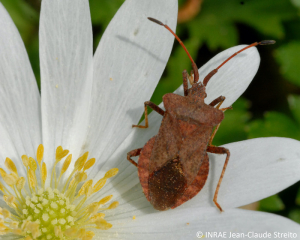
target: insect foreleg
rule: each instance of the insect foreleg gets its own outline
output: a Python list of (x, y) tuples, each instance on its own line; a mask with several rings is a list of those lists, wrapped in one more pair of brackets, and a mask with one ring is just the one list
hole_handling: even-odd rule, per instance
[(127, 153), (127, 160), (137, 167), (138, 167), (138, 164), (132, 159), (130, 158), (132, 157), (139, 156), (142, 149), (143, 148), (138, 148), (140, 149), (136, 149), (131, 151)]
[[(219, 97), (212, 101), (209, 105), (214, 107), (216, 105), (218, 106), (215, 108), (219, 109), (224, 112), (225, 111), (229, 109), (233, 109), (232, 108), (231, 106), (226, 108), (222, 108), (220, 109), (221, 104), (225, 101), (225, 97), (223, 96), (219, 96)], [(212, 141), (216, 133), (219, 128), (220, 124), (218, 124), (215, 128), (210, 138), (209, 143), (208, 145), (210, 146), (212, 145)]]
[(215, 128), (211, 136), (210, 135), (210, 139), (208, 145), (209, 146), (213, 146), (212, 143), (213, 140), (215, 135), (218, 130), (221, 123), (219, 123)]
[[(212, 142), (215, 135), (219, 128), (221, 123), (219, 123), (215, 128), (210, 138), (208, 146), (212, 146)], [(224, 112), (229, 109), (232, 109), (232, 106), (225, 108), (221, 108), (220, 110)], [(218, 110), (219, 108), (222, 103), (221, 101), (217, 107)]]
[(225, 99), (225, 97), (223, 96), (219, 96), (219, 97), (212, 101), (209, 105), (213, 107), (219, 103), (224, 101)]
[(158, 113), (162, 115), (163, 116), (165, 112), (165, 111), (155, 104), (149, 101), (147, 101), (144, 103), (145, 109), (145, 126), (141, 125), (132, 125), (132, 127), (144, 128), (148, 128), (148, 115), (147, 106), (148, 106)]
[(217, 199), (220, 186), (225, 173), (226, 168), (230, 157), (230, 153), (229, 150), (223, 147), (220, 147), (208, 146), (206, 151), (209, 152), (217, 154), (227, 154), (225, 162), (223, 167), (222, 172), (217, 185), (214, 196), (213, 200), (214, 202), (221, 212), (223, 211), (220, 205), (218, 204)]

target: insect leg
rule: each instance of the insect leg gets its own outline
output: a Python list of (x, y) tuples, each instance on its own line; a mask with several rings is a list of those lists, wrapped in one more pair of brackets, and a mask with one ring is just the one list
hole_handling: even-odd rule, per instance
[[(219, 109), (221, 105), (225, 100), (225, 97), (224, 96), (220, 96), (214, 100), (208, 105), (213, 106), (217, 105), (217, 107), (215, 108)], [(218, 130), (221, 123), (219, 123), (215, 128), (210, 138), (208, 146), (212, 146), (212, 142), (215, 135)]]
[(226, 168), (230, 157), (230, 153), (229, 150), (223, 147), (220, 147), (208, 146), (206, 151), (209, 152), (217, 154), (227, 154), (225, 162), (223, 167), (222, 172), (217, 185), (214, 196), (213, 200), (214, 202), (221, 212), (223, 211), (220, 205), (218, 204), (217, 199), (220, 186), (225, 173)]
[(187, 96), (188, 94), (188, 84), (187, 80), (189, 80), (190, 84), (193, 85), (195, 81), (194, 80), (194, 76), (195, 76), (192, 69), (191, 74), (191, 75), (188, 74), (186, 70), (184, 70), (182, 74), (183, 76), (183, 82), (184, 92), (184, 96)]
[(139, 165), (132, 159), (130, 158), (132, 157), (139, 156), (142, 149), (143, 148), (138, 148), (140, 149), (136, 149), (131, 151), (127, 153), (127, 160), (137, 167)]
[(215, 135), (218, 130), (221, 123), (219, 123), (215, 128), (211, 136), (210, 137), (209, 143), (208, 146), (213, 146), (212, 143), (213, 139)]
[(188, 74), (186, 70), (184, 70), (182, 74), (183, 76), (183, 82), (184, 92), (184, 96), (187, 96), (188, 94), (188, 81), (187, 83)]
[(163, 116), (165, 112), (165, 111), (155, 104), (149, 101), (147, 101), (144, 103), (145, 109), (145, 126), (141, 125), (132, 125), (132, 127), (144, 128), (148, 128), (148, 115), (147, 106), (148, 106), (158, 113), (162, 115)]
[[(216, 108), (222, 110), (224, 112), (229, 109), (233, 109), (232, 108), (231, 106), (226, 108), (222, 108), (220, 109), (221, 104), (225, 101), (225, 97), (223, 96), (221, 96), (212, 101), (209, 105), (212, 106), (216, 106), (214, 105), (218, 104)], [(207, 145), (212, 146), (212, 142), (215, 135), (218, 130), (221, 123), (217, 125), (212, 134), (210, 138), (209, 143), (209, 144)]]
[(212, 101), (209, 105), (214, 107), (216, 105), (221, 102), (224, 102), (225, 98), (224, 96), (219, 96), (219, 97)]
[(226, 110), (233, 109), (231, 105), (230, 107), (222, 108), (219, 109), (222, 110), (224, 113)]

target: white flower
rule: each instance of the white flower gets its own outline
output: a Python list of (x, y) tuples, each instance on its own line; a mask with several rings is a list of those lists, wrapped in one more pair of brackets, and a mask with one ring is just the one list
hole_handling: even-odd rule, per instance
[[(1, 139), (0, 154), (3, 169), (8, 170), (0, 170), (3, 180), (0, 190), (7, 193), (4, 197), (5, 202), (17, 211), (18, 218), (9, 214), (7, 205), (1, 202), (1, 214), (5, 220), (0, 220), (0, 234), (11, 232), (28, 235), (25, 239), (59, 239), (65, 234), (72, 238), (77, 237), (84, 240), (95, 239), (197, 239), (196, 232), (219, 232), (235, 233), (288, 232), (300, 234), (300, 227), (290, 220), (270, 214), (236, 209), (232, 209), (269, 196), (300, 180), (300, 142), (282, 138), (257, 139), (224, 145), (231, 151), (231, 158), (220, 190), (218, 199), (225, 212), (221, 214), (211, 201), (226, 156), (210, 154), (211, 169), (206, 185), (198, 195), (178, 208), (163, 212), (156, 212), (146, 199), (138, 182), (137, 169), (126, 160), (126, 152), (141, 147), (149, 138), (157, 133), (161, 117), (154, 113), (149, 117), (150, 127), (146, 130), (131, 128), (132, 123), (137, 123), (143, 110), (143, 102), (149, 99), (164, 69), (171, 51), (173, 38), (169, 32), (147, 20), (148, 16), (155, 17), (175, 29), (177, 12), (177, 0), (126, 0), (104, 33), (94, 57), (92, 50), (92, 31), (88, 0), (42, 0), (40, 31), (41, 94), (39, 94), (35, 79), (23, 44), (17, 30), (5, 9), (0, 3), (0, 132)], [(98, 201), (107, 196), (101, 204), (112, 197), (114, 202), (108, 205), (109, 211), (104, 211), (106, 222), (102, 212), (93, 218), (100, 229), (88, 228), (86, 233), (80, 219), (85, 214), (80, 209), (80, 199), (61, 212), (75, 208), (76, 214), (52, 219), (54, 232), (47, 234), (47, 226), (42, 227), (42, 221), (47, 221), (53, 211), (68, 200), (57, 191), (50, 188), (50, 177), (55, 163), (57, 177), (63, 172), (62, 183), (57, 183), (60, 191), (74, 168), (72, 164), (66, 167), (71, 157), (62, 148), (70, 150), (73, 159), (77, 159), (87, 171), (76, 174), (77, 184), (79, 180), (92, 179), (100, 185), (107, 182), (103, 188), (88, 199), (87, 203)], [(260, 59), (256, 48), (251, 48), (231, 60), (212, 78), (207, 87), (207, 103), (221, 95), (227, 97), (222, 107), (230, 106), (248, 86), (257, 71)], [(198, 71), (202, 78), (241, 46), (237, 46), (220, 53)], [(88, 180), (78, 192), (69, 186), (71, 201), (75, 194), (90, 196), (94, 186)], [(44, 183), (47, 190), (41, 190), (34, 194), (28, 193)], [(11, 189), (7, 184), (16, 186), (16, 196), (3, 188)], [(50, 199), (50, 211), (43, 211), (39, 203), (47, 205)], [(66, 222), (74, 221), (76, 228), (69, 227), (67, 232)], [(30, 221), (40, 213), (42, 220)], [(29, 185), (24, 183), (28, 173)], [(0, 239), (9, 239), (7, 234)], [(91, 159), (87, 161), (87, 150)], [(25, 156), (35, 157), (36, 161)], [(53, 195), (57, 201), (51, 201)], [(30, 213), (31, 218), (25, 218)], [(181, 87), (178, 92), (183, 92)]]

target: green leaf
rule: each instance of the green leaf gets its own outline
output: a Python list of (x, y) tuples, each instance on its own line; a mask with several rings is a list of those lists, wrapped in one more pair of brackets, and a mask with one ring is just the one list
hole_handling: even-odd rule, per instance
[(274, 195), (260, 201), (259, 206), (259, 210), (273, 212), (280, 211), (284, 209), (285, 207), (282, 201), (279, 197), (278, 195)]
[(118, 10), (125, 0), (90, 0), (90, 6), (92, 22), (94, 24), (103, 24), (105, 29), (108, 24), (114, 15)]
[(13, 1), (9, 0), (1, 0), (1, 2), (5, 8), (6, 8), (17, 27), (23, 40), (25, 44), (30, 44), (32, 39), (32, 36), (37, 32), (38, 26), (38, 13), (30, 6), (22, 0), (17, 0)]
[(287, 137), (291, 138), (300, 139), (300, 132), (299, 127), (294, 121), (284, 114), (277, 112), (269, 112), (267, 113), (266, 113), (263, 120), (258, 120), (252, 121), (249, 125), (248, 129), (247, 129), (249, 134), (248, 135), (249, 138), (264, 137), (270, 137), (274, 136), (281, 137)]
[[(288, 40), (288, 42), (291, 42), (295, 40), (298, 41), (300, 38), (300, 19), (298, 18), (296, 18), (292, 20), (287, 22), (285, 25), (286, 36), (286, 40)], [(300, 9), (299, 10), (300, 12)]]
[(291, 0), (292, 4), (296, 5), (295, 6), (300, 8), (300, 0)]
[(288, 217), (298, 223), (300, 223), (300, 210), (298, 209), (293, 209), (289, 212)]
[(296, 198), (295, 203), (300, 206), (300, 189), (299, 187)]
[(300, 42), (298, 41), (294, 41), (280, 47), (276, 50), (275, 55), (277, 61), (279, 62), (280, 66), (280, 71), (284, 76), (288, 80), (293, 83), (299, 86), (300, 86), (300, 67), (299, 69), (300, 56), (299, 51), (300, 53)]
[(237, 44), (238, 38), (238, 33), (235, 25), (229, 22), (225, 21), (220, 21), (215, 15), (211, 14), (210, 15), (206, 15), (197, 21), (193, 21), (188, 25), (191, 37), (196, 37), (202, 42), (200, 43), (206, 42), (209, 48), (214, 51), (221, 47), (225, 49), (233, 46)]
[(201, 42), (205, 42), (212, 51), (220, 47), (227, 48), (237, 44), (238, 38), (236, 23), (242, 23), (251, 27), (265, 35), (275, 38), (283, 38), (285, 34), (283, 23), (285, 21), (297, 18), (297, 10), (290, 1), (273, 0), (271, 4), (269, 0), (251, 1), (244, 1), (244, 4), (240, 4), (240, 1), (227, 0), (227, 1), (213, 0), (203, 1), (202, 7), (200, 12), (194, 21), (187, 23), (187, 28), (188, 26), (190, 36), (199, 38)]
[(294, 117), (300, 126), (300, 96), (298, 95), (291, 95), (288, 97), (288, 101), (290, 109)]

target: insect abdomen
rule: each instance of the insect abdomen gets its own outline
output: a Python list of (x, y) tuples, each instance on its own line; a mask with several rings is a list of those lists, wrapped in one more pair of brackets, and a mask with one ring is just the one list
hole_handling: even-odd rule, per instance
[(179, 160), (177, 158), (169, 161), (162, 167), (151, 174), (149, 178), (149, 193), (150, 201), (154, 208), (158, 210), (166, 210), (172, 207), (185, 190), (187, 186), (187, 182), (182, 169), (182, 166)]

